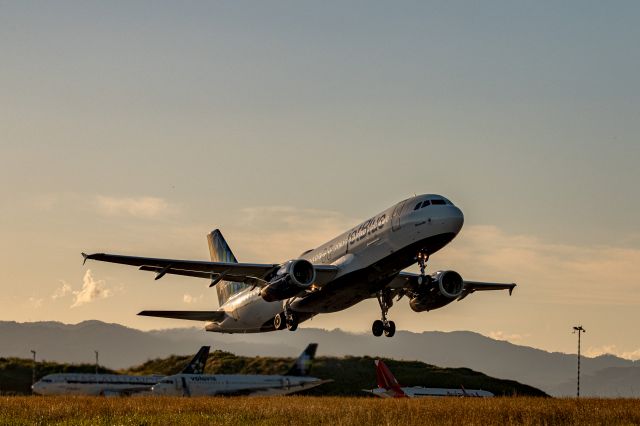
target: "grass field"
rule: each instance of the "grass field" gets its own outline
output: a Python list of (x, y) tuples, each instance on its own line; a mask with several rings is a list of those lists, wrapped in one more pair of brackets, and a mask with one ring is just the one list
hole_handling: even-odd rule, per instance
[(0, 397), (0, 424), (22, 425), (43, 424), (74, 424), (95, 425), (105, 424), (132, 425), (202, 424), (211, 425), (236, 424), (267, 425), (328, 424), (335, 425), (469, 425), (508, 424), (583, 425), (640, 424), (640, 401), (628, 399), (609, 400), (603, 399), (562, 399), (518, 397), (512, 398), (458, 398), (385, 400), (370, 398), (355, 398), (294, 396), (288, 397), (254, 398), (239, 397), (199, 398), (169, 398), (147, 397), (118, 398), (82, 397)]

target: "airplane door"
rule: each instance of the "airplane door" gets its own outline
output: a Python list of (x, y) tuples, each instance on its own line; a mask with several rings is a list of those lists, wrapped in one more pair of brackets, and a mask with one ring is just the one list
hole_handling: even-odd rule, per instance
[(392, 213), (392, 231), (396, 231), (400, 229), (401, 227), (400, 219), (400, 215), (405, 204), (406, 204), (406, 200), (396, 205)]

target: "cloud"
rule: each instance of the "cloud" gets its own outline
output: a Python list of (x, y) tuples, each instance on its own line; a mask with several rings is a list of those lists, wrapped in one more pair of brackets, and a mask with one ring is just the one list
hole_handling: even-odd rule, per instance
[(355, 226), (357, 221), (337, 212), (326, 210), (299, 208), (287, 206), (264, 206), (241, 209), (239, 213), (235, 225), (229, 228), (230, 235), (245, 254), (255, 261), (275, 262), (288, 260), (296, 257), (302, 252), (315, 247), (337, 236), (349, 228)]
[(519, 341), (523, 339), (529, 335), (513, 334), (507, 334), (500, 330), (496, 331), (493, 331), (488, 334), (488, 338), (489, 337), (495, 340), (514, 341)]
[(100, 213), (109, 216), (131, 216), (139, 218), (154, 218), (174, 211), (174, 207), (170, 206), (168, 202), (161, 198), (148, 196), (135, 198), (131, 197), (125, 197), (95, 196), (95, 206)]
[(547, 303), (601, 305), (605, 304), (634, 305), (640, 303), (640, 249), (605, 246), (582, 246), (549, 243), (529, 235), (510, 235), (494, 226), (471, 226), (466, 228), (450, 246), (444, 249), (446, 255), (434, 257), (433, 262), (445, 259), (449, 266), (454, 265), (469, 279), (486, 279), (487, 271), (492, 271), (491, 279), (506, 281), (516, 280), (519, 286), (515, 292), (526, 293), (531, 300)]
[(44, 299), (40, 298), (33, 297), (29, 297), (28, 301), (31, 306), (36, 309), (41, 308), (43, 305)]
[(60, 280), (61, 286), (55, 289), (51, 297), (54, 300), (65, 297), (68, 294), (72, 292), (72, 288), (70, 284), (63, 280)]
[(203, 299), (203, 295), (197, 296), (193, 296), (189, 294), (184, 294), (183, 298), (183, 302), (187, 304), (191, 304), (196, 303), (202, 300)]
[(74, 303), (70, 306), (73, 308), (92, 302), (96, 300), (110, 297), (113, 295), (113, 291), (107, 288), (105, 280), (95, 280), (89, 268), (83, 278), (83, 284), (81, 290), (77, 291), (73, 291), (74, 299)]
[(632, 351), (627, 351), (619, 350), (615, 344), (605, 345), (597, 347), (590, 347), (584, 351), (585, 356), (591, 357), (595, 357), (609, 354), (617, 356), (621, 358), (632, 360), (640, 360), (640, 349)]
[(32, 206), (36, 209), (41, 211), (48, 212), (52, 210), (59, 204), (60, 198), (60, 194), (56, 193), (45, 193), (41, 194), (38, 194), (30, 198)]

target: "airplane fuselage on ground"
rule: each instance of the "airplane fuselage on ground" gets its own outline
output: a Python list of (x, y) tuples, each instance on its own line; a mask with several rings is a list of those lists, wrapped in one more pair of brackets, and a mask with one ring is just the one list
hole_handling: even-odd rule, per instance
[(285, 395), (302, 391), (321, 385), (327, 381), (312, 377), (305, 377), (273, 375), (247, 375), (233, 374), (205, 375), (180, 374), (164, 378), (157, 384), (153, 386), (152, 391), (154, 395), (165, 396), (194, 396), (236, 395), (259, 396), (268, 396)]

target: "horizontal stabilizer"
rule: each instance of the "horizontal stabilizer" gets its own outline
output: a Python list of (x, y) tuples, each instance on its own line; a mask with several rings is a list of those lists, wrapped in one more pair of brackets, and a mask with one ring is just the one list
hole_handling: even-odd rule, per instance
[(200, 321), (209, 321), (220, 322), (225, 319), (226, 315), (225, 311), (156, 311), (146, 310), (139, 313), (137, 315), (156, 317), (178, 319)]

